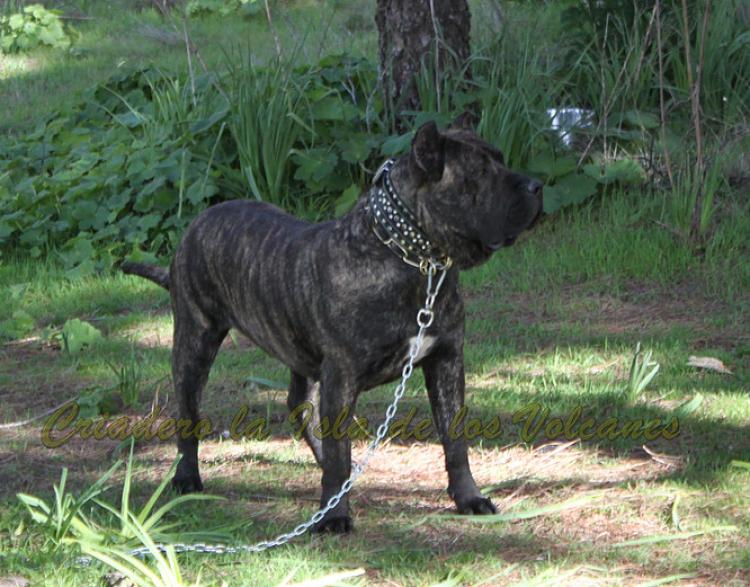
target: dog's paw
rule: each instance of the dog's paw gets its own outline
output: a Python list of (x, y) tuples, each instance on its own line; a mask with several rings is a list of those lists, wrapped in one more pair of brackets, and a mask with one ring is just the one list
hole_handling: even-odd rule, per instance
[(175, 492), (179, 494), (185, 494), (199, 492), (203, 491), (203, 485), (199, 475), (193, 475), (195, 476), (179, 477), (175, 476), (172, 480), (172, 486)]
[(479, 496), (476, 496), (456, 505), (460, 514), (468, 514), (483, 515), (496, 514), (497, 510), (491, 500), (487, 498)]
[(337, 516), (324, 519), (314, 527), (314, 532), (319, 533), (331, 533), (342, 534), (347, 533), (353, 530), (353, 524), (352, 519), (348, 516)]

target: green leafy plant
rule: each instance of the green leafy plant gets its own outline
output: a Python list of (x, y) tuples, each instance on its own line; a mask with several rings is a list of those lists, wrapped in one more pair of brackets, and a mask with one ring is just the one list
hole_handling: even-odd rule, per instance
[(563, 207), (582, 203), (598, 192), (598, 185), (596, 180), (584, 173), (578, 171), (577, 162), (571, 155), (563, 153), (558, 156), (549, 151), (540, 154), (530, 161), (528, 165), (529, 173), (545, 181), (543, 206), (545, 214), (551, 214)]
[(686, 240), (691, 229), (692, 217), (699, 189), (703, 191), (703, 200), (700, 212), (697, 237), (703, 238), (707, 236), (717, 211), (717, 196), (725, 186), (725, 179), (720, 170), (720, 165), (715, 163), (709, 167), (703, 177), (698, 175), (695, 168), (687, 164), (675, 175), (675, 179), (671, 189), (664, 192), (663, 196), (662, 215), (663, 221)]
[(659, 363), (652, 360), (652, 350), (643, 351), (638, 341), (631, 363), (626, 394), (629, 400), (632, 401), (639, 397), (657, 374), (660, 368)]
[(621, 185), (637, 185), (642, 183), (646, 180), (645, 173), (639, 162), (631, 158), (624, 158), (611, 161), (603, 161), (599, 164), (592, 163), (584, 166), (583, 170), (586, 175), (596, 180), (598, 183), (606, 185), (617, 183)]
[(241, 168), (253, 197), (281, 205), (299, 214), (310, 216), (344, 212), (353, 204), (352, 194), (364, 184), (368, 169), (377, 167), (380, 154), (376, 151), (384, 139), (385, 123), (382, 119), (382, 104), (378, 98), (376, 69), (366, 60), (345, 55), (334, 55), (322, 59), (319, 63), (292, 70), (288, 65), (276, 63), (266, 68), (258, 68), (248, 59), (232, 66), (230, 73), (234, 90), (232, 102), (232, 133), (236, 142)]
[[(542, 153), (548, 153), (553, 149), (545, 130), (550, 126), (546, 108), (551, 107), (550, 94), (556, 94), (565, 82), (554, 79), (558, 74), (554, 63), (546, 61), (540, 53), (534, 51), (533, 47), (536, 42), (533, 31), (524, 32), (508, 31), (484, 55), (477, 59), (475, 66), (478, 76), (481, 116), (477, 129), (478, 133), (501, 150), (509, 167), (517, 169), (526, 169), (534, 157)], [(555, 89), (551, 89), (544, 83), (539, 83), (542, 78), (553, 85)], [(511, 45), (517, 46), (510, 50)]]
[[(193, 541), (225, 542), (230, 537), (226, 531), (207, 530), (194, 532), (176, 531), (180, 522), (167, 522), (165, 518), (169, 512), (185, 502), (223, 499), (215, 496), (191, 494), (173, 498), (160, 507), (156, 507), (158, 501), (176, 470), (178, 459), (174, 462), (167, 475), (140, 510), (135, 509), (130, 502), (132, 479), (133, 447), (131, 442), (130, 454), (127, 464), (119, 508), (97, 499), (96, 505), (110, 513), (117, 522), (117, 527), (103, 527), (90, 520), (86, 531), (76, 535), (74, 541), (85, 555), (92, 557), (124, 575), (136, 584), (146, 587), (157, 586), (180, 586), (185, 585), (172, 543)], [(150, 565), (130, 553), (133, 547), (146, 547), (151, 558)], [(166, 545), (165, 553), (158, 544)]]
[(150, 560), (150, 564), (124, 550), (94, 542), (81, 541), (81, 550), (83, 554), (99, 561), (115, 571), (122, 574), (134, 584), (140, 587), (181, 587), (189, 585), (196, 587), (200, 586), (200, 580), (189, 584), (184, 581), (182, 572), (173, 546), (167, 546), (165, 552), (157, 546), (147, 530), (137, 520), (130, 518), (123, 521), (123, 527), (138, 540), (140, 544), (147, 549)]
[(290, 74), (290, 68), (279, 63), (269, 69), (256, 68), (248, 58), (242, 67), (233, 69), (234, 90), (235, 94), (232, 127), (242, 170), (253, 197), (258, 200), (265, 200), (282, 205), (287, 201), (288, 182), (291, 172), (290, 160), (293, 148), (300, 137), (304, 124), (299, 116), (302, 110), (303, 89)]
[(215, 200), (218, 193), (228, 198), (244, 195), (241, 174), (234, 167), (237, 159), (229, 133), (225, 132), (228, 109), (226, 100), (215, 88), (208, 77), (195, 77), (195, 95), (191, 83), (165, 77), (161, 72), (149, 69), (115, 75), (105, 84), (89, 90), (85, 101), (71, 111), (56, 115), (23, 137), (0, 139), (0, 248), (22, 251), (33, 258), (51, 254), (60, 258), (70, 278), (77, 278), (111, 266), (116, 259), (128, 254), (148, 255), (168, 251), (193, 216)]
[(222, 16), (227, 16), (240, 13), (243, 16), (250, 17), (254, 16), (262, 12), (262, 7), (261, 0), (190, 0), (185, 7), (186, 14), (189, 16), (202, 16), (210, 14), (218, 14)]
[(15, 53), (30, 50), (42, 45), (55, 48), (66, 49), (71, 46), (71, 39), (59, 17), (60, 11), (50, 10), (39, 4), (33, 4), (25, 7), (22, 11), (5, 16), (0, 16), (0, 51), (6, 53)]
[(142, 364), (143, 358), (135, 353), (135, 349), (131, 347), (131, 352), (128, 358), (124, 361), (117, 364), (110, 362), (106, 363), (116, 378), (116, 383), (114, 389), (117, 393), (126, 407), (135, 407), (138, 403), (143, 384), (143, 369)]
[(18, 309), (13, 312), (10, 318), (0, 322), (0, 338), (13, 339), (19, 338), (29, 333), (34, 328), (35, 324), (33, 317), (23, 310)]
[(553, 184), (545, 186), (543, 194), (543, 206), (545, 214), (550, 214), (565, 206), (579, 204), (583, 202), (590, 197), (597, 193), (597, 186), (596, 181), (591, 178), (579, 173), (570, 173), (561, 178), (555, 180)]
[(49, 543), (55, 550), (66, 544), (77, 544), (86, 552), (96, 557), (123, 557), (132, 548), (150, 541), (164, 543), (192, 541), (226, 541), (230, 536), (223, 530), (182, 531), (180, 521), (168, 521), (168, 514), (180, 505), (190, 502), (223, 499), (216, 496), (192, 494), (172, 498), (157, 508), (157, 504), (177, 468), (178, 460), (174, 462), (168, 473), (143, 506), (137, 508), (131, 502), (131, 493), (133, 482), (133, 444), (132, 439), (118, 507), (100, 498), (108, 488), (106, 484), (123, 463), (119, 459), (109, 470), (78, 497), (66, 489), (67, 469), (63, 469), (60, 483), (53, 486), (54, 492), (54, 501), (49, 503), (38, 497), (19, 493), (18, 498), (24, 505), (34, 521), (42, 526)]
[(67, 474), (67, 468), (63, 468), (59, 484), (53, 484), (54, 499), (50, 504), (40, 498), (31, 495), (20, 493), (16, 495), (31, 516), (33, 521), (41, 525), (47, 541), (55, 549), (60, 548), (63, 544), (70, 543), (76, 533), (88, 533), (87, 526), (91, 523), (87, 515), (83, 511), (84, 506), (89, 505), (106, 489), (105, 485), (122, 462), (118, 461), (101, 477), (78, 497), (66, 490)]
[(446, 67), (437, 70), (434, 48), (423, 57), (421, 66), (417, 72), (415, 79), (416, 86), (422, 113), (428, 113), (435, 116), (442, 114), (452, 115), (456, 113), (460, 113), (476, 101), (476, 95), (472, 91), (465, 74), (469, 70), (473, 60), (469, 59), (464, 64), (458, 64), (454, 67)]
[(79, 418), (89, 418), (93, 419), (101, 414), (112, 414), (120, 411), (115, 402), (115, 398), (110, 394), (108, 390), (100, 388), (83, 390), (75, 400), (79, 410), (78, 415)]
[[(379, 89), (377, 65), (366, 59), (340, 53), (302, 67), (293, 66), (295, 58), (261, 67), (250, 59), (231, 60), (224, 75), (177, 76), (150, 69), (122, 72), (87, 92), (82, 103), (52, 116), (26, 135), (0, 137), (0, 253), (14, 251), (36, 259), (51, 255), (61, 260), (68, 277), (74, 279), (107, 269), (124, 256), (152, 259), (171, 252), (189, 222), (205, 208), (226, 199), (249, 197), (277, 204), (310, 220), (339, 216), (350, 210), (383, 159), (407, 152), (414, 131), (395, 134)], [(592, 45), (570, 62), (530, 15), (530, 26), (507, 26), (471, 59), (471, 80), (444, 79), (428, 59), (417, 81), (424, 110), (405, 114), (412, 128), (433, 119), (443, 126), (466, 107), (479, 113), (478, 133), (504, 151), (507, 165), (544, 181), (545, 212), (549, 213), (611, 191), (611, 186), (637, 186), (649, 179), (641, 165), (642, 153), (652, 153), (656, 160), (678, 133), (661, 133), (652, 38), (647, 43), (639, 26), (622, 29), (634, 48), (606, 49)], [(588, 142), (583, 153), (563, 143), (551, 127), (548, 110), (572, 105), (593, 111), (596, 124), (580, 134)], [(709, 171), (707, 190), (675, 189), (681, 198), (706, 197), (700, 221), (703, 238), (709, 237), (719, 208), (710, 181), (723, 175)], [(682, 233), (689, 200), (665, 199), (665, 222)], [(716, 32), (733, 47), (731, 55), (742, 72), (746, 65), (738, 48), (746, 45), (734, 26), (731, 33)], [(750, 84), (737, 84), (733, 76), (727, 97), (735, 115), (742, 112), (743, 96)], [(687, 98), (680, 92), (681, 82), (665, 81), (673, 111)], [(4, 337), (15, 336), (29, 323), (19, 314), (17, 324), (3, 323)], [(602, 57), (611, 53), (620, 60), (615, 66)], [(682, 57), (671, 49), (666, 61)], [(699, 186), (699, 178), (678, 179)]]
[[(226, 533), (221, 531), (204, 531), (192, 532), (182, 531), (175, 533), (175, 529), (179, 526), (179, 522), (170, 522), (165, 519), (166, 515), (184, 502), (222, 500), (217, 496), (194, 494), (182, 495), (171, 499), (157, 509), (157, 502), (166, 489), (176, 470), (179, 458), (174, 463), (162, 481), (142, 507), (138, 509), (131, 504), (130, 499), (133, 477), (133, 443), (131, 442), (130, 453), (126, 466), (119, 508), (101, 500), (96, 501), (98, 506), (115, 515), (119, 528), (115, 528), (117, 538), (115, 542), (129, 546), (138, 541), (139, 532), (148, 532), (152, 539), (161, 542), (167, 542), (198, 540), (207, 540), (214, 541), (227, 539)], [(101, 527), (98, 534), (99, 538), (93, 542), (97, 544), (106, 544), (112, 537), (112, 529)], [(91, 545), (92, 541), (84, 537), (86, 543)], [(96, 530), (92, 524), (89, 529)]]
[(378, 168), (382, 154), (378, 151), (385, 139), (388, 125), (384, 118), (384, 111), (377, 85), (377, 70), (370, 61), (344, 54), (325, 57), (319, 63), (300, 69), (297, 74), (305, 78), (305, 132), (300, 143), (293, 151), (292, 162), (296, 166), (291, 193), (297, 202), (302, 202), (304, 207), (326, 215), (344, 213), (352, 206), (367, 180), (369, 170)]
[(66, 353), (72, 355), (80, 353), (85, 347), (94, 345), (101, 340), (102, 336), (101, 332), (89, 323), (76, 318), (66, 321), (61, 330), (61, 334), (63, 343), (63, 347)]

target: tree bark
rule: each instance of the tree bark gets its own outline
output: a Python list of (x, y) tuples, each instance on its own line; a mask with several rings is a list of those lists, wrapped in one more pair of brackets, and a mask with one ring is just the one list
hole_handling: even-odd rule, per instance
[(436, 75), (440, 76), (446, 69), (462, 65), (469, 56), (470, 20), (469, 8), (466, 0), (377, 0), (376, 21), (379, 33), (380, 79), (386, 102), (386, 107), (392, 109), (399, 127), (403, 111), (420, 109), (420, 105), (415, 78), (425, 60), (429, 59)]

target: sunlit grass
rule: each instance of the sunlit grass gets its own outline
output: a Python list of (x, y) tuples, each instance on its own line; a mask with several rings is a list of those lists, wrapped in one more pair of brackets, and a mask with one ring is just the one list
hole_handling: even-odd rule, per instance
[[(186, 71), (187, 62), (182, 21), (177, 13), (173, 20), (165, 19), (154, 9), (134, 10), (129, 1), (80, 3), (80, 10), (87, 19), (69, 21), (79, 34), (71, 52), (40, 49), (23, 56), (0, 56), (0, 123), (0, 132), (17, 132), (28, 128), (54, 111), (79, 102), (82, 92), (119, 71), (142, 67), (155, 66), (166, 71)], [(344, 51), (355, 53), (374, 52), (377, 42), (372, 18), (363, 20), (364, 30), (349, 28), (356, 25), (351, 15), (359, 14), (361, 3), (354, 7), (341, 2), (311, 1), (277, 5), (273, 7), (274, 25), (283, 51), (303, 62), (317, 61), (322, 55)], [(190, 19), (186, 24), (189, 38), (200, 54), (194, 57), (194, 71), (202, 72), (203, 63), (213, 72), (225, 71), (227, 52), (249, 49), (255, 58), (265, 62), (276, 55), (274, 38), (264, 14), (251, 19), (213, 16)], [(369, 12), (374, 15), (374, 2)]]
[[(185, 577), (210, 585), (270, 585), (318, 578), (365, 567), (362, 584), (459, 585), (654, 584), (695, 579), (710, 584), (745, 585), (750, 579), (750, 470), (731, 463), (750, 462), (750, 351), (746, 331), (750, 267), (745, 260), (750, 233), (747, 201), (727, 199), (704, 257), (697, 256), (661, 226), (663, 204), (637, 192), (614, 192), (548, 219), (516, 245), (461, 278), (467, 299), (466, 394), (470, 418), (502, 418), (503, 431), (495, 440), (473, 440), (471, 458), (479, 484), (492, 495), (505, 517), (488, 526), (450, 518), (442, 452), (435, 437), (423, 443), (393, 441), (383, 448), (352, 496), (357, 533), (346, 537), (306, 537), (267, 554), (219, 557), (191, 554), (177, 557)], [(111, 415), (144, 416), (156, 401), (169, 415), (177, 412), (170, 379), (171, 319), (168, 294), (147, 281), (110, 272), (70, 282), (53, 256), (46, 260), (3, 258), (0, 264), (0, 324), (21, 309), (34, 323), (23, 339), (0, 345), (0, 424), (35, 415), (66, 400), (116, 388), (118, 368), (138, 371), (138, 405)], [(207, 492), (228, 498), (222, 504), (185, 504), (178, 516), (189, 530), (231, 526), (235, 543), (265, 540), (296, 525), (316, 510), (320, 474), (305, 443), (291, 440), (285, 400), (288, 369), (240, 338), (224, 342), (202, 400), (202, 412), (215, 426), (215, 433), (201, 445), (201, 465)], [(75, 24), (81, 33), (76, 55), (41, 50), (24, 57), (0, 57), (0, 129), (20, 132), (58, 107), (80, 99), (80, 91), (121, 69), (149, 65), (186, 70), (183, 42), (163, 42), (143, 33), (147, 25), (168, 38), (176, 32), (152, 10), (133, 12), (124, 4), (89, 1), (80, 5), (94, 19)], [(52, 482), (67, 465), (73, 491), (94, 483), (123, 453), (121, 442), (76, 440), (56, 451), (41, 447), (38, 425), (0, 430), (0, 576), (21, 575), (38, 585), (100, 585), (104, 567), (76, 568), (71, 556), (49, 553), (14, 494), (19, 491), (50, 497)], [(343, 49), (375, 55), (374, 4), (304, 1), (272, 5), (282, 48), (302, 47), (297, 58), (303, 62)], [(547, 419), (567, 419), (579, 406), (596, 419), (670, 418), (695, 397), (703, 398), (680, 421), (680, 435), (669, 440), (548, 437), (546, 426), (528, 440), (513, 417), (535, 403), (549, 410)], [(250, 47), (259, 61), (273, 57), (276, 47), (265, 18), (248, 21), (212, 17), (189, 22), (188, 32), (211, 70), (224, 67), (224, 48)], [(172, 442), (137, 443), (132, 499), (142, 504), (167, 475), (176, 451)], [(76, 355), (65, 354), (54, 334), (71, 317), (86, 320), (104, 333), (102, 341)], [(272, 423), (270, 440), (225, 440), (219, 436), (243, 405)], [(628, 393), (629, 367), (639, 341), (661, 369), (639, 394)], [(357, 413), (377, 425), (393, 388), (387, 385), (360, 396)], [(419, 419), (431, 416), (420, 372), (411, 381), (399, 416), (415, 407)], [(735, 372), (730, 376), (687, 367), (687, 358), (695, 353), (719, 358)], [(477, 30), (493, 34), (485, 3), (472, 3)], [(259, 378), (280, 383), (269, 388), (256, 383)], [(355, 459), (365, 445), (355, 442)]]

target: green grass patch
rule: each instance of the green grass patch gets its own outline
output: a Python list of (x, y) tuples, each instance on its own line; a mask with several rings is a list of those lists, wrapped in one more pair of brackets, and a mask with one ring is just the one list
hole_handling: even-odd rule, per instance
[[(711, 158), (698, 246), (686, 239), (699, 178), (681, 164), (674, 186), (665, 178), (665, 148), (677, 162), (690, 160), (689, 98), (676, 4), (664, 7), (668, 129), (659, 129), (658, 62), (648, 27), (650, 11), (614, 15), (613, 3), (504, 3), (502, 14), (480, 0), (473, 2), (474, 77), (469, 85), (427, 67), (418, 81), (425, 108), (412, 122), (447, 121), (474, 96), (481, 110), (480, 132), (505, 150), (509, 163), (544, 180), (551, 215), (517, 244), (461, 277), (466, 303), (466, 419), (496, 432), (471, 441), (472, 468), (482, 488), (499, 505), (499, 516), (475, 520), (453, 515), (438, 439), (393, 439), (377, 454), (352, 495), (356, 533), (345, 537), (305, 537), (261, 555), (180, 554), (145, 563), (200, 585), (301, 583), (437, 585), (679, 584), (684, 581), (732, 585), (750, 583), (750, 346), (746, 330), (750, 308), (750, 207), (741, 189), (746, 178), (747, 52), (739, 2), (716, 5), (706, 50), (704, 107)], [(79, 0), (62, 5), (73, 43), (70, 50), (41, 48), (0, 58), (0, 125), (0, 241), (0, 476), (0, 577), (22, 575), (33, 584), (98, 585), (106, 568), (78, 566), (67, 513), (73, 512), (80, 535), (99, 545), (123, 549), (147, 540), (142, 524), (173, 497), (162, 491), (177, 453), (172, 442), (138, 440), (130, 466), (113, 469), (105, 484), (95, 485), (128, 450), (127, 441), (74, 437), (56, 449), (42, 445), (43, 420), (7, 427), (77, 399), (86, 417), (143, 419), (157, 405), (163, 418), (177, 414), (170, 378), (171, 319), (168, 294), (152, 284), (110, 269), (122, 255), (168, 254), (192, 216), (220, 198), (249, 197), (272, 200), (310, 219), (345, 212), (382, 157), (403, 151), (411, 136), (394, 134), (377, 93), (375, 3), (308, 0), (270, 4), (273, 31), (261, 6), (224, 16), (211, 0), (185, 22), (124, 1)], [(317, 510), (320, 472), (305, 444), (293, 439), (285, 403), (288, 369), (233, 332), (218, 354), (201, 405), (213, 429), (201, 446), (201, 468), (207, 492), (225, 499), (179, 503), (154, 521), (160, 534), (224, 532), (228, 544), (254, 543), (288, 531)], [(594, 129), (575, 132), (571, 151), (550, 131), (546, 109), (567, 105), (595, 109)], [(242, 407), (269, 424), (271, 436), (263, 440), (226, 438), (234, 417)], [(362, 395), (356, 414), (377, 426), (393, 393), (390, 385)], [(410, 383), (397, 419), (414, 411), (414, 421), (431, 416), (420, 372)], [(732, 374), (687, 366), (690, 356), (719, 358)], [(16, 493), (42, 498), (52, 515), (35, 499), (36, 522)], [(108, 508), (80, 498), (92, 486)], [(642, 429), (658, 420), (661, 433), (648, 439)], [(185, 32), (194, 48), (188, 71)], [(698, 39), (698, 19), (690, 23), (690, 39)]]
[[(731, 462), (750, 462), (747, 355), (737, 346), (736, 315), (747, 299), (719, 301), (705, 293), (710, 268), (690, 259), (695, 285), (675, 297), (637, 255), (615, 257), (607, 278), (588, 273), (567, 258), (580, 250), (584, 260), (618, 223), (592, 222), (587, 228), (572, 215), (560, 216), (487, 265), (464, 276), (467, 311), (467, 399), (469, 418), (500, 419), (503, 431), (493, 439), (473, 440), (473, 456), (492, 464), (475, 469), (480, 481), (502, 507), (498, 523), (477, 525), (445, 515), (451, 506), (443, 491), (441, 451), (434, 438), (417, 446), (413, 440), (394, 442), (377, 458), (354, 496), (357, 533), (347, 538), (302, 538), (290, 546), (260, 555), (178, 555), (183, 576), (213, 585), (206, 569), (220, 567), (222, 581), (273, 585), (289, 575), (299, 581), (364, 568), (369, 577), (406, 584), (506, 582), (540, 584), (562, 574), (574, 580), (646, 581), (699, 573), (726, 578), (742, 572), (748, 543), (748, 470)], [(161, 403), (170, 395), (168, 376), (171, 323), (166, 292), (141, 280), (112, 274), (71, 281), (57, 265), (14, 260), (0, 274), (2, 294), (11, 301), (3, 316), (22, 309), (34, 318), (32, 337), (75, 317), (92, 322), (104, 335), (101, 341), (70, 357), (57, 344), (39, 339), (2, 347), (0, 383), (7, 388), (4, 421), (32, 415), (37, 408), (118, 385), (117, 368), (138, 363), (140, 394), (134, 408), (118, 407), (132, 417), (146, 413), (157, 392)], [(202, 444), (203, 469), (208, 491), (228, 501), (180, 507), (179, 519), (188, 530), (232, 526), (231, 543), (254, 542), (288, 530), (314, 511), (319, 473), (304, 443), (290, 442), (283, 389), (272, 383), (289, 379), (285, 368), (239, 338), (221, 349), (204, 395), (203, 410), (218, 432)], [(75, 549), (54, 554), (40, 548), (41, 535), (12, 496), (16, 490), (46, 496), (62, 465), (69, 467), (69, 487), (76, 492), (109, 468), (118, 443), (76, 442), (56, 450), (39, 449), (38, 427), (3, 433), (5, 475), (13, 480), (0, 504), (0, 539), (3, 543), (2, 569), (44, 582), (93, 584), (103, 571), (68, 566)], [(553, 424), (556, 418), (564, 424), (579, 407), (599, 424), (612, 417), (621, 422), (658, 418), (667, 421), (699, 394), (703, 397), (680, 420), (679, 434), (671, 440), (599, 436), (561, 448), (569, 439)], [(167, 473), (175, 451), (170, 443), (137, 443), (132, 498), (142, 504)], [(271, 421), (271, 440), (237, 442), (220, 438), (241, 405)], [(631, 360), (638, 341), (661, 370), (635, 398), (627, 391)], [(392, 391), (389, 385), (362, 396), (357, 412), (377, 424)], [(697, 353), (720, 357), (734, 372), (733, 377), (686, 367), (688, 356)], [(417, 417), (430, 417), (421, 377), (414, 377), (400, 414), (415, 408)], [(587, 213), (612, 218), (609, 204), (624, 216), (631, 198), (622, 196)], [(547, 412), (537, 431), (523, 416), (534, 402)], [(122, 477), (114, 476), (113, 499)], [(410, 478), (427, 473), (415, 486)], [(12, 297), (20, 284), (25, 294)]]

